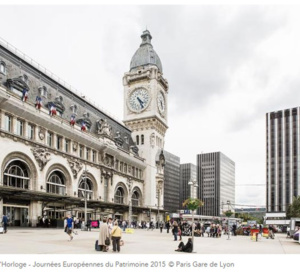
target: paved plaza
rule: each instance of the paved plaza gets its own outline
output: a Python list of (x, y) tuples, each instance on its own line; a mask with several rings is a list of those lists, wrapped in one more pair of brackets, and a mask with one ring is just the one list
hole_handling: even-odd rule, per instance
[[(96, 252), (94, 248), (95, 242), (98, 238), (99, 229), (94, 229), (90, 232), (78, 230), (78, 235), (74, 235), (74, 239), (68, 242), (68, 235), (61, 229), (43, 228), (9, 228), (7, 234), (0, 234), (0, 254), (83, 254), (114, 255), (111, 249), (106, 253), (100, 252)], [(196, 254), (300, 254), (300, 244), (292, 239), (286, 238), (286, 234), (276, 234), (275, 239), (260, 238), (257, 242), (253, 241), (247, 236), (231, 236), (229, 240), (227, 235), (223, 235), (221, 238), (195, 237), (195, 250)], [(171, 233), (167, 234), (165, 229), (162, 234), (158, 229), (148, 231), (144, 230), (136, 229), (133, 234), (129, 234), (123, 233), (122, 238), (125, 243), (120, 253), (115, 255), (128, 254), (183, 254), (174, 251), (177, 247), (179, 242), (174, 241)], [(185, 244), (188, 237), (182, 237)]]

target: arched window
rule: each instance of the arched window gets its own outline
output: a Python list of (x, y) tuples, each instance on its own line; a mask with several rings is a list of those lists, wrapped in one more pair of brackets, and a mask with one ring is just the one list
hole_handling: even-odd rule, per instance
[(29, 184), (30, 180), (29, 173), (29, 169), (25, 162), (24, 162), (20, 160), (15, 160), (10, 163), (7, 166), (4, 171), (4, 177), (3, 182), (4, 186), (14, 187), (26, 189), (29, 189)]
[(139, 145), (139, 135), (137, 135), (136, 138), (136, 145)]
[(144, 135), (141, 135), (141, 145), (145, 144), (144, 143)]
[(135, 206), (139, 206), (139, 196), (138, 192), (134, 191), (136, 192), (133, 192), (132, 197), (132, 205)]
[(122, 204), (124, 203), (124, 191), (120, 186), (116, 191), (114, 197), (114, 199), (115, 203)]
[(86, 197), (88, 200), (92, 200), (93, 198), (93, 184), (91, 180), (87, 177), (83, 176), (81, 179), (81, 180), (78, 187), (78, 197), (83, 198), (85, 198), (85, 194), (86, 192)]
[(66, 191), (65, 180), (63, 173), (59, 171), (55, 171), (53, 172), (52, 172), (47, 180), (47, 185), (46, 185), (48, 194), (49, 193), (52, 193), (61, 195), (65, 195)]
[(2, 61), (0, 61), (0, 73), (4, 74), (5, 76), (6, 74), (6, 64)]

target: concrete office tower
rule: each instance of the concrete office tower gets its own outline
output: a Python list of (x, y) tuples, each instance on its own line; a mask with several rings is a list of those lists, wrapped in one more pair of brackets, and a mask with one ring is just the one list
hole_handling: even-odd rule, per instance
[(177, 156), (166, 151), (164, 151), (165, 161), (166, 161), (164, 171), (164, 208), (167, 212), (172, 213), (176, 213), (179, 208), (180, 190), (180, 158)]
[[(185, 209), (182, 205), (182, 204), (188, 197), (192, 196), (198, 198), (198, 187), (192, 187), (188, 185), (189, 181), (196, 181), (197, 179), (197, 170), (196, 165), (190, 163), (180, 164), (180, 203), (179, 205), (180, 209)], [(192, 188), (192, 192), (191, 193), (191, 188)]]
[(291, 204), (293, 196), (298, 196), (300, 179), (299, 174), (299, 129), (299, 107), (272, 112), (266, 114), (266, 179), (267, 183), (266, 188), (266, 199), (267, 212), (272, 213), (285, 212), (289, 204)]
[(215, 152), (211, 153), (205, 153), (197, 155), (197, 178), (199, 186), (199, 199), (204, 200), (204, 206), (200, 210), (200, 215), (220, 216), (225, 211), (229, 209), (234, 210), (235, 196), (235, 163), (229, 158), (220, 152)]

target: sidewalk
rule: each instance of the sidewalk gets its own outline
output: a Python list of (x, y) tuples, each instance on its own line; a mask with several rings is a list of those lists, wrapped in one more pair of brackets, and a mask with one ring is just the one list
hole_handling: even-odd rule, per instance
[[(90, 232), (78, 230), (78, 235), (74, 235), (73, 241), (68, 241), (69, 237), (62, 229), (40, 228), (9, 228), (7, 234), (0, 234), (0, 254), (90, 254), (107, 255), (116, 254), (111, 251), (111, 245), (109, 252), (105, 253), (101, 252), (96, 252), (94, 248), (95, 242), (98, 238), (99, 229), (94, 229)], [(220, 238), (199, 237), (195, 237), (195, 246), (194, 251), (198, 254), (300, 254), (300, 244), (292, 239), (286, 238), (286, 234), (276, 234), (275, 239), (259, 238), (258, 242), (253, 241), (247, 236), (231, 236), (228, 241), (228, 236), (224, 235)], [(183, 254), (174, 251), (180, 242), (173, 241), (173, 237), (171, 233), (167, 234), (165, 229), (162, 234), (158, 229), (151, 231), (137, 229), (133, 234), (129, 234), (123, 233), (122, 238), (125, 243), (121, 250), (120, 254), (175, 254), (173, 255)], [(184, 243), (186, 243), (188, 237), (182, 237)]]

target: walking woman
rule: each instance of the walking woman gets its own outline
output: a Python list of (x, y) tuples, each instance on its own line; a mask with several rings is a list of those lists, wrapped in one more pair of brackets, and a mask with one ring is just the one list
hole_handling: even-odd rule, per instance
[(114, 226), (111, 232), (112, 241), (113, 247), (113, 252), (117, 252), (116, 251), (120, 252), (120, 242), (122, 234), (122, 230), (121, 229), (118, 225), (118, 221), (115, 221)]
[(177, 241), (178, 229), (178, 224), (175, 220), (173, 223), (173, 231), (172, 229), (174, 237), (174, 241)]

